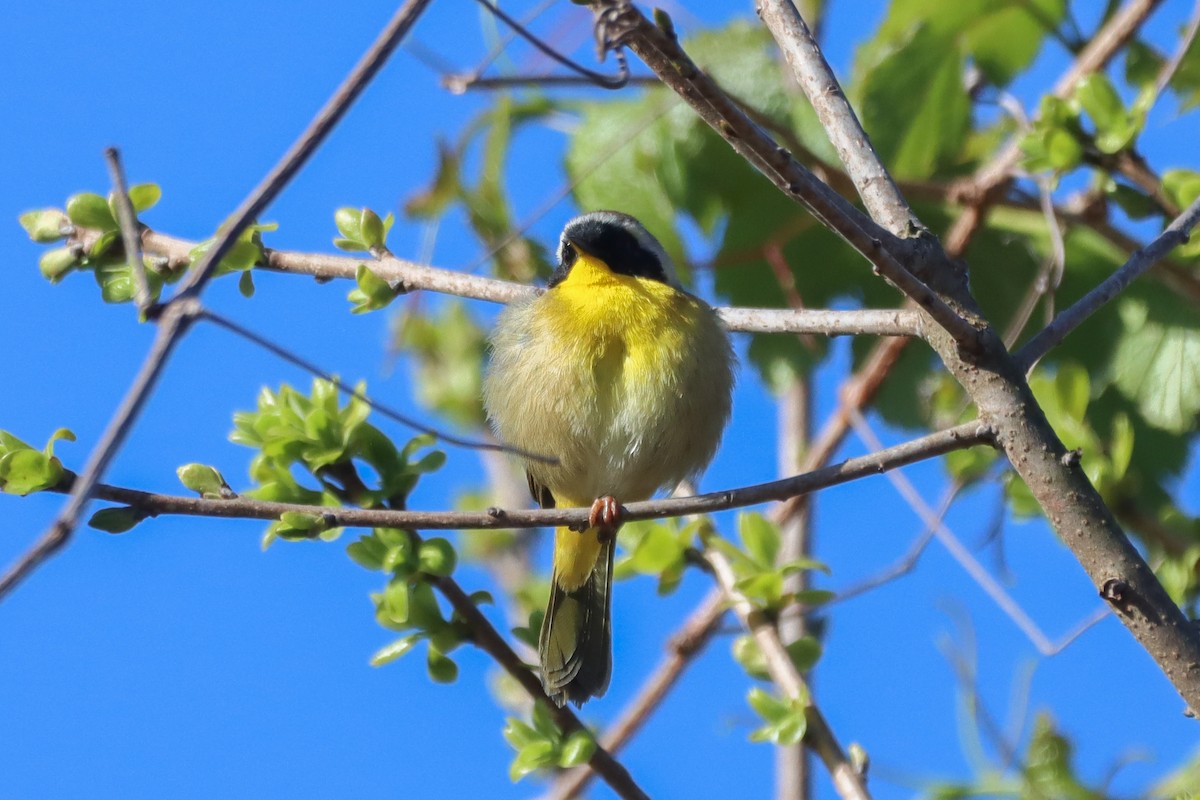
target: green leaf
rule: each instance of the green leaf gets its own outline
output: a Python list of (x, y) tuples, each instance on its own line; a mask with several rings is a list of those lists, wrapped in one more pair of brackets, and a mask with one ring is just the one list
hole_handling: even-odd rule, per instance
[(511, 780), (515, 783), (526, 775), (539, 769), (552, 765), (555, 761), (555, 743), (545, 740), (540, 740), (531, 743), (522, 748), (510, 766), (509, 775)]
[(0, 489), (7, 493), (23, 496), (50, 488), (56, 485), (63, 478), (63, 468), (58, 459), (36, 450), (12, 450), (0, 457)]
[(139, 214), (151, 208), (159, 202), (162, 193), (160, 187), (153, 183), (144, 183), (135, 185), (129, 188), (128, 194), (134, 209), (135, 213)]
[(1143, 302), (1134, 298), (1124, 298), (1118, 310), (1124, 330), (1112, 359), (1112, 373), (1115, 384), (1121, 392), (1135, 401), (1147, 422), (1166, 431), (1181, 433), (1195, 430), (1200, 406), (1200, 325), (1192, 314), (1185, 313), (1169, 318), (1150, 318), (1150, 308)]
[(385, 238), (383, 222), (374, 211), (368, 208), (363, 208), (361, 212), (361, 240), (369, 249), (382, 248), (385, 244)]
[(430, 677), (434, 682), (446, 684), (456, 682), (458, 675), (458, 668), (455, 662), (437, 649), (431, 644), (428, 649), (427, 656), (427, 670)]
[(1192, 204), (1200, 194), (1200, 173), (1185, 169), (1170, 169), (1163, 173), (1162, 181), (1163, 189), (1177, 206), (1184, 209)]
[(238, 282), (238, 291), (243, 297), (249, 299), (254, 295), (255, 289), (253, 273), (248, 269), (241, 273)]
[(363, 313), (384, 308), (392, 302), (399, 294), (398, 290), (392, 288), (388, 282), (378, 276), (365, 264), (359, 264), (356, 270), (356, 284), (357, 288), (348, 294), (348, 300), (353, 304), (352, 313)]
[(75, 225), (86, 228), (96, 229), (102, 232), (120, 230), (105, 199), (94, 193), (81, 193), (68, 198), (66, 209), (67, 215)]
[(589, 761), (596, 749), (597, 743), (587, 730), (578, 730), (568, 736), (561, 749), (558, 761), (558, 767), (567, 768), (581, 765)]
[(738, 524), (739, 534), (746, 550), (757, 565), (763, 568), (774, 567), (780, 544), (779, 527), (767, 520), (763, 515), (756, 512), (743, 512), (738, 515)]
[(375, 571), (384, 570), (383, 560), (388, 553), (388, 547), (376, 537), (372, 535), (365, 535), (347, 546), (347, 553), (351, 559), (361, 566), (369, 570)]
[(49, 250), (42, 254), (39, 260), (39, 269), (42, 275), (52, 283), (57, 283), (72, 269), (80, 263), (71, 248), (64, 247)]
[(800, 673), (804, 673), (810, 671), (820, 659), (823, 651), (821, 643), (813, 637), (805, 636), (787, 645), (786, 648), (792, 661)]
[(144, 519), (144, 515), (130, 506), (117, 507), (101, 509), (93, 514), (87, 524), (95, 529), (114, 534), (124, 533), (131, 529)]
[(41, 210), (26, 212), (19, 216), (19, 222), (26, 231), (32, 241), (44, 244), (55, 242), (65, 238), (64, 228), (69, 224), (68, 218), (61, 210), (51, 208)]
[(672, 530), (667, 525), (657, 524), (647, 528), (644, 535), (638, 543), (631, 557), (632, 566), (641, 574), (659, 574), (683, 558), (684, 548)]
[(192, 463), (177, 468), (177, 475), (181, 483), (187, 488), (197, 493), (202, 497), (208, 499), (226, 499), (236, 496), (230, 488), (221, 474), (216, 468), (207, 465)]
[(765, 658), (752, 634), (743, 634), (736, 638), (732, 646), (732, 653), (735, 660), (751, 677), (761, 680), (770, 680)]
[(362, 246), (363, 241), (362, 226), (362, 210), (351, 207), (341, 207), (336, 210), (334, 220), (339, 233), (355, 247), (343, 247), (340, 249), (367, 249)]
[(381, 648), (373, 654), (369, 662), (371, 666), (378, 667), (388, 664), (400, 658), (414, 648), (422, 637), (419, 633), (402, 637)]
[(449, 576), (453, 571), (456, 565), (457, 557), (453, 546), (448, 540), (439, 537), (425, 540), (418, 548), (418, 560), (420, 570), (428, 574), (443, 577)]
[(863, 75), (860, 92), (863, 123), (885, 165), (898, 177), (929, 177), (952, 162), (963, 146), (970, 121), (970, 102), (963, 84), (964, 59), (961, 52), (926, 25), (915, 27), (905, 41)]

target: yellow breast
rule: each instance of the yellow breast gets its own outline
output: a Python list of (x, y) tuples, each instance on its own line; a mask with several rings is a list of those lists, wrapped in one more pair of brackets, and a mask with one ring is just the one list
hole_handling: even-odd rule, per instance
[(560, 465), (527, 464), (531, 476), (551, 489), (561, 505), (587, 505), (598, 496), (610, 494), (622, 501), (640, 500), (701, 470), (711, 458), (729, 413), (733, 358), (726, 336), (713, 310), (698, 299), (664, 282), (615, 274), (601, 263), (581, 256), (565, 280), (531, 302), (505, 310), (493, 336), (492, 364), (485, 382), (485, 403), (499, 437), (521, 448), (559, 457)]

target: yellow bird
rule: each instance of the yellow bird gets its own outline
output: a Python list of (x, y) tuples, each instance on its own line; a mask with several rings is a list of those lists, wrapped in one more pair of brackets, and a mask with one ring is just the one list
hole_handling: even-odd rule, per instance
[(551, 593), (539, 639), (542, 684), (548, 696), (561, 706), (569, 699), (577, 705), (606, 691), (611, 675), (611, 587), (614, 544), (620, 521), (620, 502), (640, 501), (696, 475), (711, 461), (729, 416), (736, 358), (715, 310), (679, 286), (671, 261), (658, 241), (634, 217), (611, 211), (596, 211), (569, 220), (560, 238), (557, 266), (544, 293), (529, 301), (512, 304), (501, 314), (491, 338), (491, 360), (482, 391), (489, 419), (499, 439), (524, 450), (557, 458), (555, 465), (528, 459), (524, 464), (532, 496), (543, 507), (591, 507), (589, 527), (581, 532), (564, 527), (556, 529)]

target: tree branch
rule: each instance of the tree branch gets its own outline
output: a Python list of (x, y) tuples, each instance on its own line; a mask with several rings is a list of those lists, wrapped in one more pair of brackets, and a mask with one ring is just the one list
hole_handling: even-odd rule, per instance
[(854, 111), (850, 105), (814, 37), (791, 0), (758, 0), (756, 11), (774, 38), (799, 84), (810, 102), (871, 217), (897, 237), (911, 236), (921, 225), (880, 160)]
[[(322, 280), (339, 279), (354, 280), (358, 266), (368, 260), (375, 275), (402, 291), (425, 290), (492, 302), (507, 303), (530, 297), (541, 290), (532, 286), (424, 265), (387, 254), (377, 259), (267, 249), (264, 267), (275, 271), (312, 276)], [(911, 309), (863, 309), (842, 311), (818, 309), (764, 309), (723, 307), (717, 309), (729, 331), (758, 333), (800, 333), (831, 336), (846, 335), (867, 335), (917, 337), (922, 335), (920, 317)], [(194, 243), (145, 228), (142, 234), (142, 244), (146, 252), (166, 258), (172, 270), (187, 269)], [(94, 230), (78, 229), (74, 240), (87, 249), (100, 234)]]
[[(492, 508), (481, 512), (454, 512), (347, 508), (271, 502), (246, 498), (216, 499), (163, 495), (118, 486), (98, 485), (95, 497), (129, 505), (148, 516), (177, 515), (274, 520), (287, 511), (323, 515), (328, 527), (385, 527), (425, 530), (506, 529), (557, 526), (586, 526), (589, 508), (518, 509), (506, 510)], [(990, 441), (992, 431), (984, 424), (970, 422), (873, 453), (785, 479), (688, 497), (676, 497), (636, 502), (623, 506), (622, 515), (628, 521), (708, 513), (780, 500), (847, 482)], [(53, 491), (71, 492), (77, 476), (69, 472)]]
[(791, 699), (805, 701), (806, 707), (807, 729), (803, 740), (820, 758), (830, 773), (835, 789), (842, 798), (858, 800), (870, 800), (861, 776), (850, 763), (832, 731), (817, 706), (813, 703), (810, 692), (795, 667), (772, 622), (741, 593), (736, 588), (737, 579), (730, 564), (722, 553), (707, 547), (703, 556), (712, 567), (718, 583), (746, 630), (753, 635), (764, 658), (771, 678), (783, 693)]
[(0, 600), (34, 569), (67, 543), (95, 486), (130, 432), (174, 349), (190, 325), (198, 307), (196, 300), (204, 285), (245, 226), (277, 196), (325, 138), (414, 24), (430, 0), (407, 0), (334, 94), (280, 161), (239, 207), (204, 257), (184, 282), (178, 295), (159, 312), (159, 325), (155, 340), (134, 381), (91, 454), (83, 472), (74, 485), (71, 495), (55, 520), (34, 545), (0, 579)]
[(1089, 317), (1121, 293), (1138, 277), (1167, 255), (1174, 248), (1188, 241), (1190, 232), (1200, 221), (1200, 197), (1174, 220), (1149, 244), (1133, 253), (1124, 265), (1058, 316), (1020, 349), (1014, 357), (1025, 370), (1029, 369), (1042, 357)]
[(694, 64), (675, 39), (661, 31), (633, 7), (615, 0), (604, 0), (597, 5), (600, 15), (616, 13), (621, 32), (616, 40), (632, 49), (660, 79), (678, 93), (729, 145), (789, 197), (809, 210), (815, 217), (871, 262), (877, 272), (914, 300), (967, 351), (975, 349), (979, 332), (897, 259), (912, 248), (872, 220), (825, 184), (781, 147), (759, 126), (705, 73)]
[[(432, 578), (433, 584), (472, 629), (474, 643), (492, 657), (531, 697), (549, 711), (559, 729), (567, 734), (588, 730), (569, 708), (558, 706), (547, 697), (538, 678), (492, 625), (460, 586), (450, 577)], [(629, 799), (649, 799), (644, 791), (638, 786), (624, 766), (617, 762), (604, 746), (598, 744), (587, 764), (621, 797)]]
[[(724, 597), (718, 589), (706, 597), (669, 641), (667, 655), (658, 667), (644, 683), (637, 695), (600, 739), (601, 745), (611, 753), (616, 753), (636, 734), (662, 702), (687, 667), (709, 642), (716, 631), (726, 609)], [(555, 782), (547, 796), (552, 800), (568, 800), (583, 791), (595, 775), (593, 769), (580, 767), (566, 772)]]

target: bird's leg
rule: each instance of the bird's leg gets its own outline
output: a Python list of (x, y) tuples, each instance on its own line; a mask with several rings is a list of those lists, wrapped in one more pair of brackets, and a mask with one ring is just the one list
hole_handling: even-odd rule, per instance
[(598, 538), (605, 543), (615, 535), (621, 524), (622, 510), (616, 498), (610, 495), (606, 495), (595, 500), (589, 512), (589, 527), (598, 528)]

